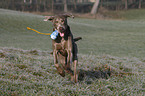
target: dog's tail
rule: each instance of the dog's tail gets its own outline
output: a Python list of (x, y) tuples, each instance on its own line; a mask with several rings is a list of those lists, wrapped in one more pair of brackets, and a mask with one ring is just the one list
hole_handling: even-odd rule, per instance
[(78, 38), (74, 38), (74, 42), (76, 42), (82, 39), (82, 37), (76, 37)]

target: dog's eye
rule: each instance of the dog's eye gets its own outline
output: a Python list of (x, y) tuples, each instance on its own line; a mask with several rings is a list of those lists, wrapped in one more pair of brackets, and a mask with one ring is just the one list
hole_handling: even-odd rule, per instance
[(61, 20), (61, 22), (64, 22), (64, 20)]
[(55, 23), (58, 23), (58, 21), (55, 21)]

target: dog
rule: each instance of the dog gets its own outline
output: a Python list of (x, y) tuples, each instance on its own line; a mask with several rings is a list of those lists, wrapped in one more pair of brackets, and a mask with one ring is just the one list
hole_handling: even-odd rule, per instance
[[(78, 60), (77, 53), (78, 51), (77, 46), (75, 42), (83, 38), (79, 37), (77, 38), (73, 38), (73, 36), (70, 30), (70, 28), (68, 24), (67, 23), (67, 18), (70, 17), (74, 18), (74, 16), (73, 15), (69, 13), (64, 13), (66, 14), (62, 14), (54, 16), (45, 16), (45, 17), (44, 21), (48, 21), (48, 20), (52, 22), (53, 24), (53, 31), (57, 30), (59, 34), (58, 35), (56, 39), (54, 40), (52, 40), (52, 44), (54, 60), (54, 64), (59, 74), (63, 77), (65, 77), (65, 72), (69, 73), (71, 77), (71, 81), (76, 82), (74, 83), (78, 82), (77, 68)], [(71, 64), (73, 61), (74, 71), (71, 69)]]

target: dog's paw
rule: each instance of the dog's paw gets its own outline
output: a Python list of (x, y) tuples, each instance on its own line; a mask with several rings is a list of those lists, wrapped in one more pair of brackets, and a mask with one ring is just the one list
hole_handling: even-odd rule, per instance
[(65, 71), (62, 70), (62, 71), (57, 72), (63, 77), (65, 77)]

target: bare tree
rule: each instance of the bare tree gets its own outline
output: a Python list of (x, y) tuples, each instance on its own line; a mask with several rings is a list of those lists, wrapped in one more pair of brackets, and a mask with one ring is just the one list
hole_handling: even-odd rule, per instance
[(91, 14), (96, 14), (97, 12), (100, 0), (96, 0), (91, 11)]
[(65, 12), (69, 11), (67, 9), (67, 0), (64, 0), (64, 12)]
[(127, 11), (128, 7), (128, 0), (125, 0), (125, 8)]
[(32, 0), (30, 0), (30, 4), (32, 4)]
[(77, 7), (77, 0), (74, 0), (74, 8), (76, 11)]
[(52, 0), (51, 4), (52, 2), (52, 10), (50, 11), (54, 12), (54, 0)]
[(139, 0), (139, 5), (138, 7), (140, 10), (141, 6), (141, 1), (143, 0)]
[(26, 3), (26, 0), (24, 0), (24, 2), (22, 0), (22, 11), (26, 10), (25, 9), (25, 4), (24, 3)]

